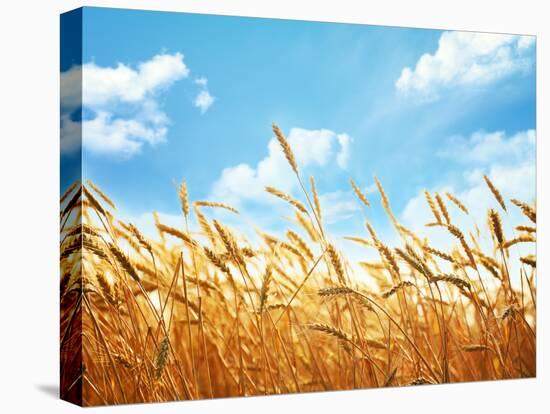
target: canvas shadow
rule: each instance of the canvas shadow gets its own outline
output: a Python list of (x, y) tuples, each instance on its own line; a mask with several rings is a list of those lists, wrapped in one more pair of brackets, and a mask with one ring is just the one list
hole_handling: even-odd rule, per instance
[(56, 399), (58, 399), (60, 394), (59, 393), (59, 388), (58, 384), (39, 384), (35, 386), (36, 388), (37, 389), (46, 395)]

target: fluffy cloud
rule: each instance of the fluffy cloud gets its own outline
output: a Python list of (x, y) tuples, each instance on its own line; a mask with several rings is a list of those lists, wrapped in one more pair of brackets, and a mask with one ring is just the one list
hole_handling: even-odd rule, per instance
[(445, 87), (487, 83), (492, 82), (516, 72), (528, 70), (532, 64), (532, 55), (528, 53), (535, 41), (535, 37), (469, 32), (444, 32), (439, 39), (438, 48), (434, 54), (427, 53), (421, 56), (414, 69), (408, 67), (404, 68), (394, 87), (400, 92), (417, 94), (429, 100), (438, 98), (438, 90)]
[(155, 56), (148, 61), (140, 63), (136, 69), (120, 63), (115, 67), (102, 67), (92, 63), (83, 64), (83, 103), (87, 106), (95, 106), (104, 105), (112, 101), (128, 102), (129, 103), (142, 101), (148, 96), (180, 79), (188, 76), (189, 70), (183, 60), (184, 56), (180, 53), (172, 55), (164, 54)]
[(82, 66), (73, 66), (70, 70), (61, 73), (60, 80), (60, 90), (61, 94), (60, 98), (61, 112), (64, 113), (79, 107), (82, 102)]
[(473, 133), (470, 138), (460, 137), (455, 137), (451, 138), (447, 149), (439, 152), (440, 156), (466, 162), (471, 162), (482, 163), (497, 159), (502, 163), (503, 161), (514, 163), (533, 157), (535, 152), (536, 138), (535, 130), (529, 130), (516, 133), (510, 137), (506, 137), (505, 131), (499, 131), (490, 133), (480, 132)]
[(167, 130), (163, 123), (150, 128), (146, 127), (145, 123), (150, 121), (141, 122), (135, 119), (114, 119), (110, 113), (104, 112), (98, 112), (95, 118), (84, 122), (83, 128), (84, 144), (89, 151), (97, 153), (116, 153), (125, 156), (130, 156), (139, 151), (144, 142), (153, 145), (164, 141)]
[[(267, 202), (272, 201), (272, 197), (265, 195), (264, 186), (274, 186), (286, 192), (292, 192), (297, 186), (296, 179), (276, 139), (272, 138), (268, 144), (268, 155), (257, 163), (255, 167), (245, 164), (241, 164), (224, 169), (212, 189), (212, 199), (238, 204), (244, 201)], [(287, 138), (292, 148), (300, 168), (305, 169), (309, 167), (326, 167), (330, 162), (334, 162), (341, 168), (345, 168), (349, 157), (351, 138), (346, 134), (338, 134), (328, 129), (311, 130), (292, 128)]]
[(210, 107), (214, 103), (216, 98), (209, 93), (208, 86), (208, 79), (205, 77), (202, 77), (195, 79), (194, 83), (200, 86), (201, 89), (196, 96), (194, 102), (194, 106), (200, 109), (201, 113), (204, 114)]
[[(184, 57), (181, 53), (157, 55), (147, 61), (140, 63), (134, 68), (120, 63), (113, 67), (102, 67), (92, 62), (71, 69), (61, 74), (61, 149), (65, 154), (78, 150), (81, 135), (83, 147), (93, 153), (104, 154), (115, 154), (129, 157), (139, 152), (144, 144), (153, 145), (165, 141), (169, 120), (165, 113), (159, 109), (157, 98), (159, 93), (169, 87), (175, 82), (189, 75), (189, 70), (184, 61)], [(80, 105), (85, 116), (80, 120), (74, 115), (80, 111)]]
[(200, 109), (201, 113), (205, 113), (214, 102), (215, 101), (215, 97), (214, 97), (210, 94), (208, 90), (201, 90), (196, 97), (194, 102), (194, 106)]

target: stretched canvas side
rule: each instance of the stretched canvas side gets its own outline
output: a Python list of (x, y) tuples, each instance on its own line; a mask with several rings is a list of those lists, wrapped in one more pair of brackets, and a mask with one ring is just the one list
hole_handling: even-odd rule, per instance
[(82, 73), (81, 69), (82, 55), (82, 8), (60, 15), (60, 43), (61, 47), (60, 62), (61, 79), (60, 88), (60, 257), (60, 399), (79, 405), (83, 405), (82, 390), (83, 374), (82, 349), (82, 246), (85, 241), (85, 236), (82, 231), (82, 158), (81, 147), (82, 131), (80, 122), (82, 109)]

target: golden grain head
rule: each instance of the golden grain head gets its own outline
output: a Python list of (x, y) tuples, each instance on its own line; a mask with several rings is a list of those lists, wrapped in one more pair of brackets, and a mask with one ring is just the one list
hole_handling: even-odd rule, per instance
[(183, 212), (185, 217), (189, 217), (189, 199), (187, 185), (185, 181), (183, 181), (180, 186), (179, 189), (179, 193), (180, 203), (182, 211)]
[(350, 178), (349, 182), (358, 199), (367, 207), (370, 207), (370, 203), (367, 198), (364, 194), (352, 179)]
[(491, 228), (493, 234), (497, 241), (499, 246), (502, 246), (504, 242), (504, 236), (502, 224), (500, 216), (494, 209), (490, 209), (488, 213), (489, 221)]
[(532, 222), (536, 224), (536, 209), (528, 204), (519, 200), (515, 199), (511, 199), (511, 202), (516, 206), (521, 209), (522, 213)]
[(316, 216), (319, 221), (322, 221), (322, 212), (321, 207), (320, 200), (316, 187), (315, 180), (313, 176), (311, 176), (310, 179), (312, 193), (314, 202), (315, 212)]
[(504, 211), (506, 211), (506, 206), (503, 198), (500, 192), (492, 182), (488, 176), (484, 174), (484, 179), (491, 192), (497, 201)]
[(298, 165), (295, 157), (290, 145), (280, 129), (277, 125), (273, 123), (272, 128), (275, 135), (280, 144), (284, 154), (291, 167), (296, 174), (298, 174)]
[(265, 191), (289, 203), (295, 207), (296, 209), (302, 213), (307, 214), (307, 210), (303, 204), (290, 195), (270, 186), (266, 186), (268, 187), (265, 187)]
[(436, 220), (436, 223), (442, 223), (442, 221), (441, 216), (437, 207), (431, 195), (428, 191), (425, 191), (424, 194), (429, 207)]
[(236, 214), (239, 214), (239, 211), (235, 208), (225, 203), (217, 202), (205, 201), (199, 200), (201, 201), (196, 201), (195, 200), (194, 205), (200, 207), (221, 208)]

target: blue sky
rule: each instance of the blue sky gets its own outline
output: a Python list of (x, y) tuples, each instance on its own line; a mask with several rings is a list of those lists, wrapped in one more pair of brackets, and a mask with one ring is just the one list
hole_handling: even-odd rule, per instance
[[(277, 148), (270, 151), (271, 123), (276, 122), (296, 147), (305, 179), (314, 174), (328, 214), (327, 224), (335, 234), (356, 233), (365, 216), (350, 190), (348, 180), (351, 176), (375, 202), (380, 198), (372, 192), (374, 174), (383, 182), (396, 213), (408, 224), (415, 228), (415, 217), (422, 217), (419, 197), (423, 190), (450, 190), (469, 201), (478, 201), (483, 174), (489, 174), (505, 194), (535, 198), (535, 38), (402, 28), (93, 8), (83, 9), (84, 102), (81, 119), (73, 113), (79, 109), (69, 105), (62, 126), (62, 160), (69, 160), (81, 149), (71, 141), (70, 127), (82, 123), (83, 139), (82, 152), (83, 178), (92, 180), (116, 201), (121, 212), (135, 220), (155, 210), (169, 219), (180, 214), (176, 185), (185, 178), (192, 198), (235, 203), (251, 220), (277, 232), (283, 217), (291, 215), (287, 207), (260, 194), (263, 185), (275, 185), (300, 197), (296, 183), (290, 180)], [(62, 60), (62, 85), (74, 78), (82, 62)], [(372, 221), (384, 221), (381, 208), (372, 208), (366, 213)]]

